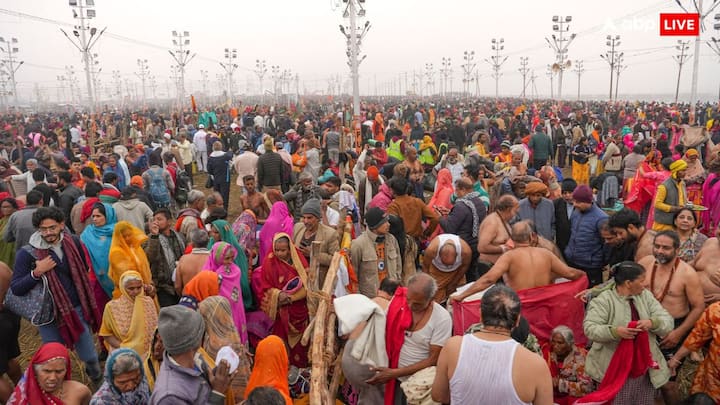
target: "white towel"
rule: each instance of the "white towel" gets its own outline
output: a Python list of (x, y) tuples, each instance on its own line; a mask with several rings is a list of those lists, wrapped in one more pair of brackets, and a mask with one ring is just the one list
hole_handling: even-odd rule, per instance
[(359, 294), (351, 294), (339, 298), (335, 298), (333, 303), (339, 324), (339, 334), (344, 335), (349, 333), (357, 327), (362, 321), (368, 321), (360, 335), (356, 340), (350, 355), (361, 364), (373, 367), (387, 367), (389, 363), (386, 350), (385, 339), (386, 316), (382, 308), (366, 296)]

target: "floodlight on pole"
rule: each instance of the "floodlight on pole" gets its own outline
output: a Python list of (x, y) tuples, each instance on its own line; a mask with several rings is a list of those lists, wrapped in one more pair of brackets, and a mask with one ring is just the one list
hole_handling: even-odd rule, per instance
[(504, 38), (497, 39), (493, 38), (491, 41), (491, 50), (496, 53), (489, 58), (491, 59), (485, 59), (486, 62), (492, 66), (493, 72), (491, 76), (495, 79), (495, 98), (497, 99), (499, 96), (499, 80), (502, 75), (500, 71), (502, 66), (508, 57), (506, 56), (502, 57), (501, 53), (504, 49)]
[(674, 103), (677, 104), (678, 100), (680, 80), (683, 66), (691, 55), (686, 52), (689, 50), (689, 41), (678, 40), (675, 49), (680, 53), (672, 58), (678, 63), (678, 74), (676, 88)]
[(233, 75), (238, 66), (234, 61), (237, 59), (237, 51), (236, 47), (231, 50), (228, 48), (224, 48), (224, 55), (225, 63), (220, 62), (221, 68), (222, 66), (227, 75), (227, 96), (231, 106), (233, 102), (233, 88), (234, 86)]
[(13, 37), (6, 40), (2, 37), (0, 37), (0, 50), (5, 54), (0, 58), (0, 62), (7, 64), (7, 72), (6, 72), (10, 82), (11, 90), (14, 100), (15, 106), (19, 105), (18, 98), (16, 78), (15, 74), (20, 67), (24, 62), (20, 60), (16, 66), (16, 55), (19, 51), (19, 48), (15, 44), (19, 43), (17, 38)]
[(476, 65), (474, 61), (475, 53), (474, 51), (467, 51), (467, 50), (463, 52), (463, 58), (464, 62), (461, 66), (463, 73), (463, 90), (466, 96), (466, 101), (469, 97), (471, 84), (475, 79), (473, 73), (476, 68)]
[(441, 62), (441, 67), (439, 71), (443, 78), (441, 82), (442, 86), (441, 96), (447, 97), (448, 93), (448, 79), (452, 73), (452, 67), (451, 69), (452, 62), (450, 57), (442, 57)]
[(178, 40), (172, 40), (175, 47), (174, 52), (169, 50), (169, 52), (177, 64), (179, 72), (179, 77), (177, 83), (177, 89), (178, 107), (181, 111), (185, 98), (185, 68), (196, 55), (195, 53), (191, 55), (189, 50), (184, 48), (190, 44), (189, 38), (190, 34), (189, 31), (183, 31), (181, 34), (176, 31), (172, 31), (172, 36)]
[(551, 49), (555, 52), (555, 62), (551, 66), (551, 70), (558, 75), (558, 87), (557, 98), (562, 99), (562, 84), (563, 72), (571, 67), (571, 63), (567, 56), (568, 47), (572, 41), (576, 38), (576, 34), (571, 34), (568, 38), (566, 35), (569, 31), (569, 24), (572, 20), (572, 16), (567, 16), (563, 17), (557, 15), (552, 17), (552, 29), (555, 34), (551, 35), (552, 40), (546, 37), (546, 41)]
[(581, 60), (577, 60), (576, 59), (575, 64), (573, 71), (577, 74), (578, 78), (577, 91), (577, 98), (579, 101), (580, 97), (580, 89), (581, 77), (585, 70), (583, 67), (583, 61)]
[(619, 51), (615, 49), (621, 44), (619, 35), (611, 36), (613, 35), (606, 35), (606, 45), (609, 49), (606, 53), (599, 55), (609, 64), (610, 70), (610, 81), (609, 100), (613, 100), (613, 77), (616, 71), (615, 66), (617, 59)]
[(134, 74), (141, 80), (142, 92), (142, 100), (144, 104), (146, 101), (146, 81), (149, 74), (149, 68), (147, 59), (137, 59), (138, 71)]
[(106, 27), (98, 33), (97, 28), (89, 26), (89, 22), (85, 21), (96, 17), (96, 10), (89, 8), (95, 5), (94, 0), (72, 0), (68, 3), (72, 7), (73, 17), (79, 21), (79, 25), (74, 26), (73, 34), (77, 41), (73, 40), (62, 28), (61, 31), (76, 48), (81, 52), (85, 68), (89, 105), (90, 109), (94, 110), (96, 107), (95, 101), (96, 97), (93, 89), (93, 85), (95, 81), (93, 71), (91, 50), (105, 31)]
[(522, 97), (524, 101), (526, 99), (527, 77), (527, 76), (530, 71), (528, 67), (528, 57), (521, 57), (520, 60), (521, 67), (518, 70), (521, 74), (523, 78), (523, 84)]
[(264, 94), (263, 79), (267, 71), (266, 60), (256, 59), (255, 68), (254, 72), (257, 76), (259, 81), (259, 88), (261, 96), (261, 104), (264, 104)]
[(347, 5), (343, 12), (343, 18), (349, 18), (349, 26), (346, 27), (340, 26), (340, 31), (346, 39), (348, 61), (352, 83), (353, 105), (353, 115), (356, 122), (358, 122), (360, 114), (359, 77), (359, 65), (365, 57), (360, 58), (360, 48), (362, 40), (367, 33), (370, 27), (369, 21), (365, 22), (362, 28), (358, 27), (358, 18), (365, 18), (366, 12), (363, 6), (366, 0), (343, 0)]

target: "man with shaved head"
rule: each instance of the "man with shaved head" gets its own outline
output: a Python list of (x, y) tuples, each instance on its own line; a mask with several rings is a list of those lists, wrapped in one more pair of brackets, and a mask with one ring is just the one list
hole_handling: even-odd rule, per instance
[(471, 246), (457, 235), (451, 234), (440, 234), (430, 242), (424, 253), (424, 258), (422, 263), (423, 273), (427, 273), (435, 279), (438, 285), (438, 289), (434, 297), (435, 302), (442, 303), (449, 295), (453, 293), (459, 284), (464, 283), (465, 274), (470, 266), (472, 255)]
[(534, 233), (532, 225), (529, 221), (521, 221), (511, 226), (511, 238), (514, 244), (514, 249), (502, 254), (491, 269), (463, 293), (451, 298), (461, 301), (473, 294), (486, 289), (503, 277), (505, 284), (516, 291), (553, 284), (555, 278), (562, 277), (572, 280), (580, 279), (585, 273), (580, 270), (569, 267), (548, 249), (532, 246), (531, 241)]

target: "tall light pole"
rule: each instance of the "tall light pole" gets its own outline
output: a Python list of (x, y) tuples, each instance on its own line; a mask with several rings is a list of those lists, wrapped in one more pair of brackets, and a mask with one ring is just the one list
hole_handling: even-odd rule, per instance
[(550, 79), (550, 98), (554, 100), (554, 76), (556, 72), (553, 68), (553, 65), (547, 65), (547, 69), (546, 74)]
[(626, 68), (627, 70), (627, 65), (623, 65), (623, 56), (621, 55), (616, 62), (616, 67), (615, 65), (616, 73), (615, 71), (616, 76), (615, 87), (615, 94), (614, 99), (617, 103), (618, 95), (619, 81), (620, 75)]
[(275, 103), (278, 103), (279, 97), (279, 85), (281, 77), (280, 67), (277, 65), (272, 65), (271, 68), (271, 78), (273, 82), (273, 86), (274, 90), (273, 92), (275, 99)]
[(120, 71), (118, 70), (114, 70), (112, 71), (113, 83), (115, 87), (115, 91), (114, 96), (117, 97), (121, 97), (121, 78)]
[(20, 61), (16, 63), (15, 54), (19, 52), (19, 48), (17, 47), (18, 39), (13, 37), (6, 40), (2, 37), (0, 37), (0, 50), (6, 55), (0, 59), (6, 66), (6, 72), (9, 79), (12, 91), (15, 105), (18, 105), (17, 83), (16, 82), (15, 74), (20, 67), (25, 61)]
[(60, 92), (58, 95), (58, 101), (59, 103), (65, 100), (66, 100), (65, 87), (66, 77), (61, 75), (57, 75), (57, 80), (59, 83), (59, 88)]
[(426, 63), (425, 65), (426, 87), (428, 91), (427, 92), (428, 96), (430, 96), (433, 94), (430, 92), (434, 91), (434, 87), (435, 82), (434, 77), (435, 72), (434, 71), (434, 65), (431, 63)]
[[(710, 41), (707, 42), (708, 45), (719, 58), (720, 63), (720, 38), (712, 37)], [(713, 27), (720, 32), (720, 12), (714, 16), (715, 23)], [(720, 87), (719, 85), (718, 96), (718, 100), (720, 100)]]
[(441, 95), (447, 98), (448, 90), (448, 78), (452, 72), (451, 67), (452, 63), (450, 57), (442, 57), (441, 63), (441, 67), (439, 71), (444, 80), (441, 81), (442, 87)]
[(562, 85), (563, 71), (570, 68), (570, 62), (567, 56), (568, 47), (577, 35), (574, 33), (567, 37), (565, 35), (570, 29), (569, 24), (572, 20), (572, 16), (558, 16), (556, 15), (551, 18), (553, 23), (552, 27), (554, 34), (551, 35), (552, 41), (549, 38), (545, 37), (546, 41), (550, 47), (556, 53), (556, 60), (552, 67), (552, 69), (558, 73), (558, 99), (562, 99)]
[[(696, 12), (699, 16), (700, 33), (695, 38), (695, 47), (694, 51), (692, 79), (690, 101), (690, 114), (695, 123), (697, 123), (695, 115), (695, 106), (697, 99), (697, 88), (700, 52), (701, 34), (705, 30), (704, 23), (704, 18), (708, 16), (714, 9), (720, 5), (720, 1), (716, 0), (710, 0), (710, 5), (708, 10), (704, 10), (703, 4), (703, 0), (693, 0), (692, 3)], [(680, 0), (675, 0), (678, 5), (687, 13), (688, 11), (682, 4)], [(716, 15), (715, 20), (720, 22), (720, 17)], [(715, 26), (716, 30), (718, 26), (716, 22)]]
[(495, 53), (495, 55), (491, 56), (490, 60), (486, 59), (484, 60), (493, 67), (493, 72), (492, 76), (495, 80), (495, 98), (497, 99), (499, 96), (499, 80), (502, 75), (500, 72), (503, 63), (507, 60), (507, 56), (503, 57), (500, 52), (504, 50), (504, 38), (497, 39), (493, 38), (491, 41), (491, 48)]
[(463, 90), (466, 96), (466, 100), (469, 99), (470, 89), (471, 84), (475, 79), (473, 73), (476, 67), (474, 61), (475, 51), (463, 51), (463, 57), (464, 63), (461, 67), (463, 71)]
[(526, 98), (527, 76), (530, 71), (529, 67), (528, 66), (528, 57), (521, 57), (520, 60), (521, 67), (517, 70), (521, 73), (523, 80), (522, 97), (524, 101)]
[(91, 69), (91, 74), (93, 86), (93, 90), (94, 100), (99, 101), (99, 96), (98, 89), (100, 86), (100, 80), (99, 75), (102, 71), (98, 58), (98, 53), (91, 54), (91, 61), (90, 65)]
[(606, 45), (610, 48), (606, 53), (599, 55), (610, 65), (610, 82), (609, 99), (612, 100), (613, 98), (613, 76), (615, 73), (615, 66), (618, 58), (623, 56), (625, 54), (616, 50), (616, 49), (621, 43), (619, 35), (611, 36), (613, 35), (607, 35), (606, 40)]
[(209, 82), (208, 75), (208, 71), (206, 70), (200, 70), (201, 78), (201, 84), (203, 92), (204, 97), (208, 98), (209, 97), (208, 92), (208, 86)]
[[(580, 78), (585, 71), (585, 70), (582, 65), (583, 61), (581, 59), (577, 59), (576, 61), (575, 59), (575, 67), (573, 70), (578, 76), (578, 100), (580, 100)], [(612, 93), (610, 96), (611, 100), (612, 98)]]
[(171, 73), (170, 77), (172, 80), (176, 88), (176, 102), (179, 102), (180, 86), (180, 70), (179, 66), (175, 65), (171, 65), (170, 67)]
[(134, 74), (141, 80), (142, 92), (142, 98), (144, 104), (146, 101), (146, 81), (149, 74), (149, 68), (147, 59), (137, 59), (138, 71)]
[(675, 48), (680, 52), (680, 53), (672, 58), (678, 63), (678, 74), (676, 87), (675, 98), (675, 105), (678, 102), (679, 88), (682, 70), (683, 66), (686, 62), (690, 55), (687, 52), (689, 48), (689, 41), (678, 40)]
[(256, 59), (256, 61), (254, 73), (257, 75), (259, 83), (259, 88), (261, 96), (261, 104), (265, 105), (264, 104), (264, 99), (265, 95), (263, 83), (263, 79), (267, 71), (266, 62), (265, 60)]
[(231, 106), (233, 102), (233, 87), (234, 83), (233, 78), (234, 71), (237, 69), (238, 65), (233, 61), (237, 59), (237, 51), (236, 47), (231, 50), (225, 47), (224, 52), (225, 63), (220, 62), (220, 64), (223, 68), (227, 74), (228, 96)]
[(148, 78), (149, 82), (149, 87), (151, 88), (152, 94), (152, 100), (155, 101), (156, 99), (156, 94), (157, 84), (156, 79), (154, 75), (150, 75)]
[[(74, 66), (70, 65), (71, 66), (65, 66), (66, 76), (69, 84), (71, 96), (71, 104), (76, 102), (75, 92), (77, 84), (77, 79), (75, 75), (75, 71)], [(80, 94), (78, 94), (78, 98), (81, 98)]]
[(69, 4), (73, 10), (73, 17), (79, 20), (79, 25), (74, 26), (73, 33), (75, 40), (70, 37), (62, 28), (61, 31), (70, 42), (81, 52), (85, 66), (86, 82), (88, 93), (89, 105), (91, 109), (95, 109), (95, 105), (92, 74), (91, 67), (91, 56), (90, 51), (107, 28), (104, 28), (98, 33), (96, 27), (89, 27), (89, 20), (96, 17), (96, 10), (88, 7), (94, 6), (94, 0), (69, 0)]
[(366, 56), (360, 57), (359, 55), (363, 37), (366, 35), (370, 27), (370, 22), (366, 20), (361, 30), (358, 26), (357, 18), (365, 18), (366, 10), (362, 7), (366, 0), (343, 0), (347, 5), (343, 13), (343, 18), (349, 18), (349, 27), (340, 26), (340, 31), (346, 38), (348, 62), (350, 68), (353, 91), (353, 114), (356, 122), (359, 122), (360, 109), (359, 82), (359, 65)]
[(189, 35), (190, 37), (189, 31), (172, 31), (173, 45), (176, 47), (174, 51), (168, 51), (176, 62), (179, 70), (179, 78), (177, 83), (179, 108), (182, 110), (182, 106), (185, 98), (185, 69), (189, 62), (194, 58), (196, 54), (191, 55), (189, 50), (184, 48), (190, 44)]

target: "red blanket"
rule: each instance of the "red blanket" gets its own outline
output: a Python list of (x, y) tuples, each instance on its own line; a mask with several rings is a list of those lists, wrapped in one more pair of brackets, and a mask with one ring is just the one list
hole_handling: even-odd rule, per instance
[[(649, 346), (649, 337), (648, 332), (644, 331), (637, 334), (635, 339), (623, 339), (618, 345), (597, 391), (587, 395), (575, 402), (575, 404), (586, 404), (599, 405), (612, 402), (618, 393), (629, 378), (636, 378), (645, 374), (649, 368), (658, 368), (657, 364), (652, 358)], [(628, 325), (629, 329), (637, 326), (637, 321), (631, 321)]]
[[(537, 338), (541, 344), (549, 341), (552, 329), (559, 325), (566, 325), (574, 332), (576, 345), (584, 346), (587, 340), (584, 334), (582, 325), (584, 314), (584, 305), (579, 299), (573, 298), (577, 293), (586, 289), (588, 285), (587, 277), (583, 277), (578, 280), (518, 291), (519, 296), (522, 304), (521, 313), (528, 321), (531, 331)], [(471, 325), (480, 322), (480, 300), (463, 302), (453, 301), (453, 331), (455, 335), (462, 335)]]
[[(412, 314), (407, 303), (407, 288), (403, 287), (399, 287), (396, 291), (389, 305), (387, 313), (386, 332), (386, 349), (389, 360), (389, 368), (393, 369), (398, 367), (399, 357), (401, 349), (404, 343), (405, 335), (405, 331), (411, 327), (412, 323)], [(386, 383), (385, 392), (385, 405), (391, 405), (394, 403), (396, 380), (392, 379)]]

